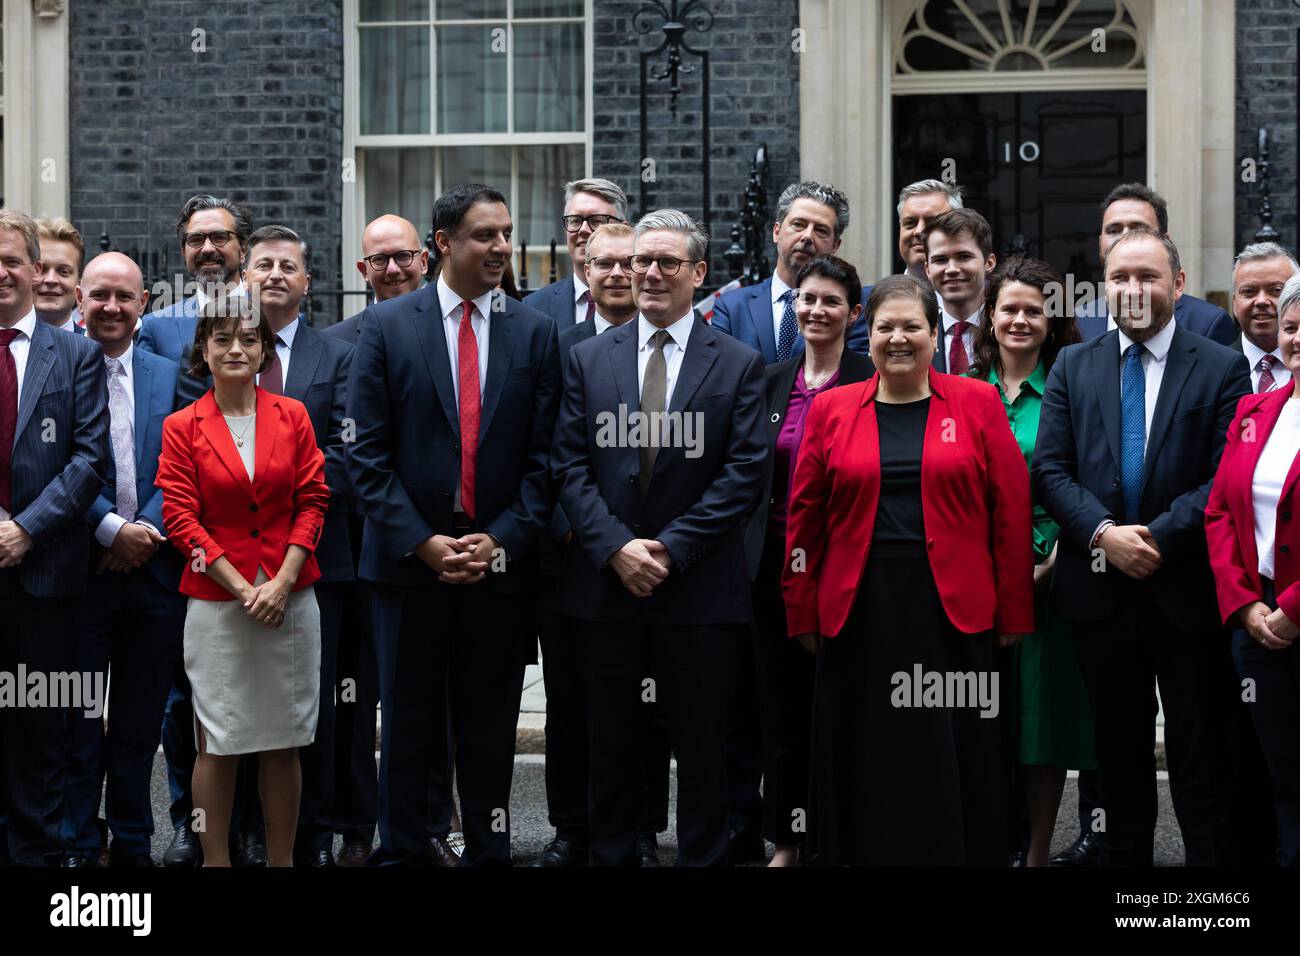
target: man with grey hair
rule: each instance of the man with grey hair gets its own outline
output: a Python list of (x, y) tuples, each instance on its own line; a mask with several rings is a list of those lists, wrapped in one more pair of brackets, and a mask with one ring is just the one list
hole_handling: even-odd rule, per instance
[(1255, 392), (1265, 392), (1287, 385), (1291, 377), (1278, 348), (1279, 301), (1288, 280), (1300, 272), (1300, 266), (1293, 255), (1277, 243), (1261, 242), (1246, 246), (1237, 257), (1232, 276), (1232, 311), (1241, 333), (1229, 346), (1245, 355), (1251, 367), (1252, 386)]
[(663, 707), (679, 769), (677, 832), (681, 865), (721, 865), (728, 860), (727, 722), (736, 664), (752, 611), (744, 551), (744, 528), (759, 498), (766, 452), (762, 358), (758, 353), (696, 319), (692, 301), (707, 272), (707, 234), (678, 210), (660, 210), (642, 218), (635, 230), (632, 264), (637, 319), (573, 346), (553, 445), (552, 466), (559, 499), (574, 531), (558, 581), (557, 602), (563, 613), (588, 623), (591, 682), (590, 859), (593, 864), (636, 866), (643, 799), (641, 766), (646, 742), (645, 697), (648, 689)]
[(557, 324), (557, 331), (561, 332), (577, 323), (592, 319), (595, 314), (595, 304), (584, 278), (583, 268), (585, 263), (587, 241), (594, 230), (605, 224), (627, 221), (627, 196), (618, 185), (607, 179), (590, 178), (572, 181), (565, 185), (565, 202), (562, 222), (571, 259), (572, 275), (535, 291), (525, 298), (524, 304), (551, 316)]
[[(768, 364), (783, 361), (802, 352), (804, 343), (798, 329), (794, 305), (798, 271), (818, 255), (837, 253), (850, 219), (849, 203), (846, 195), (832, 186), (810, 181), (790, 184), (780, 195), (771, 237), (778, 253), (774, 275), (758, 284), (734, 290), (720, 297), (714, 305), (711, 325), (760, 352)], [(869, 330), (865, 321), (850, 325), (847, 343), (849, 348), (862, 354), (869, 354)], [(867, 286), (863, 291), (863, 303), (872, 290)]]
[[(963, 208), (962, 192), (959, 186), (936, 179), (928, 179), (909, 184), (900, 191), (897, 208), (899, 223), (898, 251), (905, 266), (905, 272), (928, 287), (930, 282), (926, 266), (927, 258), (925, 235), (929, 223), (939, 216), (954, 209)], [(942, 309), (942, 298), (938, 301)]]

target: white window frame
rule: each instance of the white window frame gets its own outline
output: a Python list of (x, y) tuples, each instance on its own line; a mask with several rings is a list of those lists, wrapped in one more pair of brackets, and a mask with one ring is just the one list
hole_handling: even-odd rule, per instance
[(22, 210), (37, 216), (68, 216), (70, 192), (69, 139), (69, 18), (65, 1), (51, 0), (33, 5), (32, 0), (3, 0), (4, 35), (3, 40), (4, 94), (0, 104), (0, 113), (4, 118), (4, 203), (10, 208)]
[[(436, 133), (436, 99), (430, 98), (430, 134), (360, 135), (359, 0), (344, 0), (344, 108), (343, 139), (344, 180), (341, 215), (343, 287), (349, 291), (365, 291), (366, 286), (354, 264), (361, 257), (361, 239), (365, 226), (365, 158), (367, 149), (483, 146), (580, 145), (584, 148), (584, 176), (591, 176), (593, 119), (593, 51), (594, 45), (593, 0), (584, 0), (584, 129), (573, 133)], [(507, 193), (512, 211), (518, 208), (518, 183), (517, 154), (511, 153), (511, 179)], [(507, 126), (513, 125), (514, 100), (512, 55), (508, 60), (507, 87)], [(423, 243), (428, 224), (421, 220), (429, 213), (424, 209), (415, 220)], [(483, 20), (451, 20), (438, 22), (444, 25), (481, 25)], [(572, 22), (573, 17), (529, 19), (529, 23)], [(427, 21), (384, 22), (383, 26), (426, 25)], [(539, 288), (544, 277), (529, 275), (530, 288)], [(561, 241), (557, 246), (557, 255), (567, 255), (567, 246)], [(557, 240), (565, 238), (557, 217)], [(513, 0), (508, 1), (507, 18), (513, 13)], [(516, 244), (514, 258), (518, 270), (519, 250)], [(435, 190), (443, 185), (435, 181)]]

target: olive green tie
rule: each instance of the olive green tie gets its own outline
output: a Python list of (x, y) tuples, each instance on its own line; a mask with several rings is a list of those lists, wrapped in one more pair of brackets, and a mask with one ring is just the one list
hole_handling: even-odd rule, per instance
[(640, 470), (638, 478), (638, 487), (643, 497), (648, 491), (658, 451), (658, 430), (650, 425), (659, 421), (662, 413), (666, 411), (667, 373), (664, 347), (672, 339), (666, 330), (660, 329), (650, 338), (654, 348), (648, 360), (643, 383), (640, 408), (643, 418), (645, 440), (640, 449)]

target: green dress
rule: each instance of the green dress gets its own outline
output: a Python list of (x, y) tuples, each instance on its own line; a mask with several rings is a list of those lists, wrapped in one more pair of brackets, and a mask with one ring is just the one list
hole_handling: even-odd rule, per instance
[[(1017, 645), (1019, 680), (1019, 760), (1020, 764), (1089, 770), (1097, 768), (1088, 697), (1081, 676), (1075, 645), (1069, 624), (1052, 612), (1046, 588), (1036, 591), (1035, 608), (1038, 630)], [(1014, 436), (1029, 467), (1035, 447), (1046, 374), (1042, 361), (1023, 384), (1014, 403), (1008, 401), (995, 369), (989, 373), (986, 379), (998, 389)], [(1035, 563), (1040, 564), (1050, 556), (1061, 530), (1038, 503), (1034, 503), (1033, 528)]]

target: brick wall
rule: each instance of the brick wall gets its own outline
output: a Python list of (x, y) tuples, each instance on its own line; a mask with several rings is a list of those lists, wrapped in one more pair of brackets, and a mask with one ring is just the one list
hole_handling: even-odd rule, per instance
[[(342, 0), (285, 0), (251, 3), (241, 0), (81, 0), (70, 4), (71, 214), (93, 252), (107, 230), (116, 249), (166, 252), (169, 273), (182, 268), (173, 225), (184, 200), (199, 191), (230, 196), (250, 204), (258, 223), (281, 222), (299, 231), (313, 244), (313, 283), (319, 289), (339, 285), (343, 71), (342, 54)], [(197, 29), (207, 52), (194, 52)]]
[[(726, 281), (726, 266), (721, 254), (730, 243), (729, 228), (736, 222), (756, 146), (766, 145), (769, 164), (767, 188), (770, 213), (782, 187), (799, 176), (798, 55), (792, 49), (792, 31), (798, 24), (796, 0), (709, 0), (705, 5), (715, 16), (708, 33), (687, 32), (687, 44), (710, 53), (710, 184), (712, 227), (710, 286)], [(594, 121), (593, 173), (616, 181), (630, 193), (634, 213), (640, 206), (642, 159), (654, 159), (656, 182), (649, 183), (649, 208), (675, 206), (697, 217), (701, 215), (701, 89), (699, 61), (687, 54), (683, 65), (696, 67), (696, 73), (683, 75), (676, 119), (669, 108), (668, 81), (648, 81), (652, 94), (648, 100), (649, 145), (646, 158), (641, 155), (639, 128), (639, 52), (653, 50), (663, 39), (660, 19), (651, 20), (651, 29), (645, 36), (635, 31), (632, 17), (642, 5), (638, 0), (594, 0)], [(662, 68), (666, 55), (660, 54), (650, 66)]]

